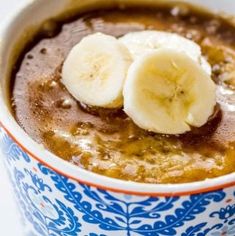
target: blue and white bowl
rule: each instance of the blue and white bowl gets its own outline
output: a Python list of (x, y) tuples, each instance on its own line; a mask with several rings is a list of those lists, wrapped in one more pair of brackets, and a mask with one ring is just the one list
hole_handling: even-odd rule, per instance
[[(7, 92), (7, 86), (11, 69), (18, 55), (19, 45), (19, 39), (23, 36), (25, 41), (34, 34), (32, 26), (37, 26), (47, 18), (57, 15), (70, 8), (88, 8), (98, 2), (108, 4), (126, 2), (126, 0), (86, 0), (82, 1), (74, 0), (37, 0), (33, 1), (27, 1), (19, 6), (17, 12), (12, 13), (0, 34), (0, 44), (1, 50), (0, 55), (1, 69), (0, 92), (0, 140), (5, 166), (8, 172), (25, 225), (25, 235), (32, 236), (114, 236), (164, 236), (169, 235), (184, 236), (235, 235), (235, 173), (226, 176), (188, 184), (145, 184), (123, 181), (102, 176), (89, 172), (62, 160), (46, 150), (34, 141), (18, 126), (9, 110)], [(229, 0), (199, 1), (194, 0), (190, 2), (200, 3), (207, 7), (226, 11), (235, 14), (235, 2)], [(130, 3), (138, 0), (129, 0)], [(154, 0), (144, 0), (149, 1), (154, 2)]]

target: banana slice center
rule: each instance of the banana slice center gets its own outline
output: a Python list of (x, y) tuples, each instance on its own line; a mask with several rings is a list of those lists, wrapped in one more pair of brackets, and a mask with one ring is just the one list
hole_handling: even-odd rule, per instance
[(124, 110), (133, 120), (140, 127), (154, 132), (168, 134), (180, 134), (188, 131), (192, 128), (189, 126), (201, 126), (206, 123), (209, 117), (213, 112), (215, 104), (215, 86), (212, 80), (200, 66), (193, 60), (185, 54), (176, 50), (168, 49), (160, 49), (154, 52), (148, 53), (133, 62), (129, 70), (124, 89)]

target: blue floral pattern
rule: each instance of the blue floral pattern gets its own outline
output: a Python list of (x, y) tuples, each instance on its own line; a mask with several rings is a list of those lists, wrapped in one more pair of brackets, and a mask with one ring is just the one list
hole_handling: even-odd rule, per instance
[(4, 153), (5, 162), (21, 211), (26, 222), (30, 222), (28, 229), (32, 235), (49, 236), (74, 236), (78, 235), (87, 236), (99, 236), (120, 235), (135, 236), (133, 235), (154, 236), (179, 235), (186, 236), (227, 235), (235, 235), (235, 192), (233, 187), (211, 192), (178, 197), (153, 197), (128, 195), (100, 189), (79, 183), (66, 177), (61, 175), (32, 158), (26, 153), (15, 143), (11, 139), (1, 128), (0, 130), (0, 139), (1, 147)]

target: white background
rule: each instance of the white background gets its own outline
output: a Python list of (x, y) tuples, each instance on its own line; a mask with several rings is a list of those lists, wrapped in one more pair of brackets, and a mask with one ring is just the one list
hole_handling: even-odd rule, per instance
[[(22, 231), (21, 226), (19, 221), (19, 217), (12, 194), (12, 190), (11, 190), (7, 175), (6, 176), (6, 171), (3, 167), (2, 161), (0, 159), (0, 235), (3, 236), (22, 236)], [(0, 0), (0, 27), (5, 17), (7, 17), (7, 13), (11, 11), (16, 7), (18, 3), (25, 0)]]

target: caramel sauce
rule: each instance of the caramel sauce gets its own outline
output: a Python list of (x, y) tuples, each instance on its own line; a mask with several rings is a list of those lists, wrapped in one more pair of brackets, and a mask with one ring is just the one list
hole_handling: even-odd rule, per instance
[[(58, 33), (49, 35), (51, 37), (39, 37), (33, 46), (24, 54), (12, 81), (12, 106), (15, 117), (22, 128), (36, 141), (60, 157), (82, 168), (104, 175), (125, 180), (149, 183), (178, 183), (196, 181), (227, 174), (235, 171), (235, 29), (218, 17), (198, 13), (187, 7), (182, 10), (175, 8), (142, 9), (138, 8), (109, 10), (87, 13), (70, 22), (64, 23)], [(80, 41), (84, 36), (96, 32), (101, 32), (119, 37), (128, 32), (145, 30), (148, 29), (175, 32), (197, 42), (202, 48), (203, 53), (213, 67), (213, 79), (217, 84), (217, 98), (218, 104), (213, 115), (205, 126), (179, 136), (169, 136), (150, 133), (137, 127), (122, 110), (110, 110), (87, 107), (74, 99), (60, 82), (62, 64), (72, 47)], [(50, 24), (57, 29), (53, 23), (46, 23), (46, 30), (50, 33)]]

